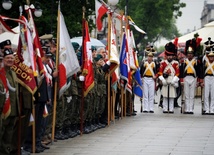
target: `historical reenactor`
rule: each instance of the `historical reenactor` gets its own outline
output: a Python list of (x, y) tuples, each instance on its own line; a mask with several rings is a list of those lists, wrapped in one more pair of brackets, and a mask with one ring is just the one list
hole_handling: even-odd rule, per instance
[(213, 48), (214, 44), (214, 43), (211, 39), (211, 37), (208, 37), (208, 39), (205, 43), (204, 41), (204, 45), (205, 49), (204, 47), (206, 53), (207, 50), (208, 51), (210, 52)]
[(154, 54), (153, 55), (157, 53), (157, 52), (153, 46), (152, 45), (148, 45), (144, 51), (147, 55), (150, 53)]
[(165, 52), (167, 59), (161, 62), (159, 72), (159, 78), (162, 83), (163, 87), (162, 85), (163, 104), (163, 113), (174, 113), (174, 99), (177, 95), (176, 93), (176, 89), (178, 86), (179, 77), (178, 79), (179, 74), (179, 66), (177, 61), (173, 60), (173, 56), (177, 53), (177, 49), (175, 45), (171, 42), (170, 42), (165, 45)]
[(147, 61), (145, 61), (142, 65), (140, 70), (141, 72), (141, 76), (143, 79), (143, 111), (144, 113), (151, 112), (149, 113), (154, 113), (154, 101), (155, 89), (156, 71), (156, 65), (154, 61), (153, 60), (153, 54), (151, 51), (148, 55)]
[(203, 86), (204, 86), (204, 107), (203, 107), (205, 114), (214, 114), (214, 91), (212, 91), (212, 90), (214, 86), (214, 53), (212, 52), (211, 51), (208, 55), (208, 61), (204, 61), (203, 71), (204, 77), (204, 82), (200, 84)]
[(200, 70), (199, 65), (196, 58), (194, 58), (194, 49), (190, 46), (187, 50), (187, 58), (181, 63), (180, 70), (180, 79), (184, 86), (184, 92), (183, 92), (185, 96), (184, 114), (193, 114), (194, 106), (194, 102), (196, 86), (197, 85), (199, 80), (197, 80), (199, 73), (200, 75)]
[[(11, 70), (11, 68), (13, 64), (15, 59), (13, 53), (13, 51), (9, 48), (5, 48), (3, 52), (3, 62), (4, 66), (1, 70), (0, 75), (0, 123), (0, 154), (5, 155), (14, 155), (18, 153), (18, 149), (14, 149), (13, 142), (14, 140), (18, 141), (17, 137), (18, 129), (18, 124), (16, 120), (19, 114), (20, 109), (19, 109), (18, 88), (18, 84), (16, 80), (17, 79), (16, 74), (15, 72)], [(6, 105), (10, 105), (8, 109)]]

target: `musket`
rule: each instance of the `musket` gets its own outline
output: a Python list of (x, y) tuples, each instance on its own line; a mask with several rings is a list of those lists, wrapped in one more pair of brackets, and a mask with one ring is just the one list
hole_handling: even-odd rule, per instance
[(167, 95), (168, 99), (167, 97), (168, 105), (168, 113), (169, 111), (169, 95), (170, 91), (169, 93), (170, 89), (170, 84), (168, 84), (168, 90)]
[(185, 106), (184, 93), (184, 86), (182, 84), (181, 89), (181, 113), (184, 113)]
[(140, 98), (141, 106), (141, 110), (140, 110), (142, 114), (143, 110), (142, 99), (143, 98)]
[(204, 96), (203, 93), (204, 95), (203, 90), (204, 90), (202, 86), (201, 87), (201, 114), (204, 115), (205, 114), (204, 109)]
[[(181, 84), (181, 113), (184, 113), (185, 105), (184, 92), (184, 85)], [(184, 64), (181, 63), (182, 67), (182, 71), (184, 72)]]

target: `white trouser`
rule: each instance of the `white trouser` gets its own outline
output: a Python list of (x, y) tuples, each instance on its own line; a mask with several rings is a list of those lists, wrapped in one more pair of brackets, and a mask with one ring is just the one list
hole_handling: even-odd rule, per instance
[(184, 79), (184, 86), (185, 102), (185, 112), (193, 112), (194, 106), (195, 88), (196, 90), (196, 78), (195, 78), (192, 76), (186, 76)]
[[(167, 97), (163, 97), (163, 111), (168, 111), (168, 98)], [(169, 98), (169, 111), (172, 112), (174, 111), (174, 98)]]
[(204, 109), (206, 113), (214, 113), (214, 89), (213, 91), (214, 87), (214, 76), (205, 76), (204, 81)]
[(155, 87), (155, 83), (153, 79), (153, 78), (148, 77), (144, 77), (143, 80), (143, 110), (146, 111), (153, 111), (154, 109), (154, 96), (155, 90), (154, 85)]

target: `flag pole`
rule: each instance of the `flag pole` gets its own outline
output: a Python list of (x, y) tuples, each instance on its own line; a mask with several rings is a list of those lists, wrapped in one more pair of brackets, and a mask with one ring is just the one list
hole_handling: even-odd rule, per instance
[[(121, 86), (120, 85), (121, 91), (121, 102), (120, 100), (121, 108), (121, 120), (123, 117), (123, 111), (124, 105), (123, 107), (124, 103), (124, 94), (123, 96), (124, 92), (124, 88)], [(122, 43), (123, 30), (124, 32), (123, 27), (123, 14), (124, 14), (122, 10), (120, 13), (122, 18), (121, 19), (121, 32), (120, 39)]]
[[(112, 118), (110, 118), (112, 110), (111, 112), (112, 103), (111, 100), (110, 84), (110, 72), (108, 75), (108, 90), (107, 88), (108, 93), (107, 91), (108, 97), (108, 101), (107, 99), (108, 103), (108, 125), (110, 125), (110, 119)], [(108, 59), (110, 60), (111, 45), (111, 23), (112, 25), (111, 20), (111, 16), (109, 12), (108, 17)]]
[[(55, 132), (56, 116), (56, 111), (57, 101), (56, 103), (57, 98), (58, 82), (57, 78), (56, 80), (55, 78), (54, 87), (54, 98), (53, 111), (52, 126), (51, 142), (52, 144), (54, 141)], [(58, 72), (59, 58), (59, 43), (60, 37), (59, 33), (60, 27), (60, 0), (59, 0), (58, 9), (57, 27), (57, 40), (56, 55), (56, 72)]]
[[(81, 104), (80, 119), (80, 133), (81, 137), (83, 133), (83, 120), (84, 122), (83, 118), (84, 106), (84, 82), (82, 82), (82, 93)], [(82, 36), (85, 37), (85, 8), (83, 5), (82, 10), (82, 15), (83, 21), (81, 22), (83, 22), (82, 26), (83, 26), (82, 32)], [(83, 42), (82, 46), (82, 50), (84, 50), (80, 52), (84, 52), (85, 47), (83, 46), (85, 45)], [(80, 57), (82, 58), (82, 62), (84, 61), (83, 58), (84, 57)], [(84, 39), (83, 37), (83, 41), (84, 43)], [(83, 53), (82, 54), (83, 56)]]

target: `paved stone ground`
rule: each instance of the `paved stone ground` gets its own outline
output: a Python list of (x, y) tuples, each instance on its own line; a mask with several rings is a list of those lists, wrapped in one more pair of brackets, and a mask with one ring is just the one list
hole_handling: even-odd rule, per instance
[(214, 155), (214, 116), (208, 115), (201, 115), (201, 110), (200, 99), (196, 99), (194, 115), (185, 115), (180, 113), (180, 108), (176, 108), (174, 114), (163, 114), (161, 109), (155, 104), (155, 114), (147, 113), (140, 113), (140, 103), (139, 98), (136, 98), (135, 103), (135, 107), (137, 111), (137, 116), (128, 117), (112, 122), (110, 126), (103, 129), (100, 129), (88, 135), (84, 134), (80, 136), (70, 139), (56, 142), (50, 146), (51, 150), (46, 150), (40, 155)]

